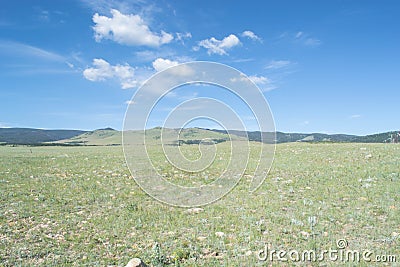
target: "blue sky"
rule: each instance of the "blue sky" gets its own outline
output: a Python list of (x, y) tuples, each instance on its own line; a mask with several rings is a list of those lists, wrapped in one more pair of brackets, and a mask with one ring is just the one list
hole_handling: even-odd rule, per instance
[[(127, 104), (140, 84), (158, 70), (180, 63), (197, 60), (220, 62), (238, 69), (250, 77), (263, 91), (273, 113), (277, 130), (288, 132), (312, 132), (366, 134), (399, 129), (400, 69), (400, 17), (400, 3), (396, 1), (172, 1), (88, 1), (28, 1), (3, 1), (0, 11), (0, 127), (22, 127), (84, 129), (110, 127), (121, 129)], [(193, 87), (180, 97), (198, 96), (197, 88)]]

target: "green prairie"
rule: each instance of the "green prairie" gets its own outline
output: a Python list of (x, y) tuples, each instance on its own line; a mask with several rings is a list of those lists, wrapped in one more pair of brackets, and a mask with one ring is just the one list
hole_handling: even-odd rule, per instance
[[(0, 152), (0, 266), (124, 266), (131, 258), (138, 257), (151, 266), (268, 266), (272, 262), (258, 260), (257, 255), (266, 245), (273, 250), (313, 250), (318, 251), (336, 249), (338, 240), (344, 239), (348, 242), (347, 250), (370, 250), (376, 255), (397, 255), (397, 265), (400, 261), (400, 144), (285, 143), (277, 145), (275, 159), (270, 172), (262, 186), (254, 194), (248, 191), (250, 175), (246, 174), (232, 192), (219, 201), (196, 210), (168, 206), (153, 199), (142, 191), (131, 176), (125, 162), (121, 146), (65, 147), (20, 147), (1, 146)], [(327, 261), (306, 263), (312, 265), (367, 265), (366, 261), (354, 264)], [(197, 145), (183, 145), (182, 149), (188, 153), (197, 151)], [(189, 178), (182, 176), (171, 178), (184, 180)], [(224, 149), (225, 143), (220, 143), (216, 147)], [(208, 175), (213, 178), (214, 170), (210, 169)], [(286, 265), (303, 264), (288, 261)]]

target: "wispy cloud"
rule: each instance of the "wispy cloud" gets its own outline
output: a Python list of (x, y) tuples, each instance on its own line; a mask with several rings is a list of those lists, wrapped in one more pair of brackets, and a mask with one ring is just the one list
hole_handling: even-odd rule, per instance
[(188, 39), (192, 38), (192, 34), (190, 32), (182, 33), (177, 32), (176, 35), (176, 39), (182, 43), (183, 44), (184, 44), (184, 40), (187, 39)]
[(246, 37), (251, 39), (254, 40), (261, 42), (262, 42), (262, 39), (253, 32), (248, 30), (244, 31), (241, 35), (242, 37)]
[(151, 62), (160, 57), (168, 57), (170, 58), (174, 56), (174, 53), (171, 51), (164, 49), (160, 50), (142, 50), (134, 52), (135, 57), (135, 61), (140, 62)]
[(99, 12), (104, 13), (108, 12), (112, 9), (116, 9), (121, 11), (122, 12), (131, 12), (136, 11), (136, 12), (140, 11), (144, 9), (148, 9), (151, 5), (148, 4), (147, 1), (143, 0), (136, 1), (112, 0), (80, 0), (82, 3), (90, 8), (95, 12)]
[(174, 38), (172, 34), (162, 31), (159, 33), (153, 32), (145, 22), (140, 15), (130, 14), (126, 15), (115, 9), (111, 10), (112, 17), (103, 16), (96, 13), (92, 18), (95, 25), (93, 29), (95, 32), (95, 39), (98, 43), (103, 39), (109, 39), (121, 44), (136, 46), (145, 46), (156, 47), (171, 42)]
[(125, 104), (129, 105), (133, 105), (137, 103), (136, 102), (132, 100), (129, 100), (125, 101)]
[(47, 10), (40, 10), (38, 15), (37, 16), (39, 20), (43, 21), (48, 22), (50, 21), (49, 14), (50, 12)]
[(307, 46), (318, 46), (322, 43), (321, 40), (318, 39), (314, 37), (312, 37), (308, 34), (305, 33), (301, 31), (298, 31), (295, 35), (295, 40)]
[(19, 66), (21, 67), (16, 66), (13, 68), (11, 68), (4, 72), (11, 76), (15, 75), (15, 76), (36, 75), (60, 75), (73, 74), (78, 72), (74, 70), (69, 68), (61, 68), (49, 66), (48, 67), (44, 66), (31, 65), (27, 65), (25, 66)]
[(1, 19), (0, 20), (0, 27), (2, 27), (7, 26), (7, 27), (12, 25), (12, 23), (8, 21)]
[(310, 121), (306, 120), (304, 121), (300, 123), (298, 123), (302, 126), (306, 126), (310, 124)]
[(234, 59), (229, 62), (239, 63), (246, 62), (254, 61), (254, 58), (237, 58), (239, 59)]
[(230, 34), (230, 35), (226, 37), (221, 40), (219, 40), (214, 37), (212, 37), (208, 39), (201, 40), (198, 44), (199, 45), (192, 48), (196, 51), (197, 51), (202, 47), (206, 49), (207, 49), (207, 53), (211, 55), (211, 54), (228, 55), (227, 51), (236, 46), (237, 46), (241, 44), (239, 38), (235, 35), (234, 34)]
[(73, 66), (75, 65), (67, 61), (65, 62), (69, 68), (74, 69), (75, 66)]
[(354, 114), (348, 117), (351, 119), (357, 119), (362, 117), (362, 115), (358, 114)]
[(247, 76), (243, 75), (239, 78), (231, 78), (230, 81), (233, 82), (248, 82), (249, 80), (258, 86), (261, 91), (265, 92), (270, 91), (277, 88), (271, 81), (271, 80), (264, 76), (258, 75), (252, 75), (245, 77)]
[(269, 81), (269, 79), (263, 76), (260, 76), (255, 75), (247, 77), (253, 82), (256, 84), (261, 85), (267, 84)]
[(248, 77), (248, 78), (252, 81), (264, 92), (270, 91), (275, 89), (277, 88), (272, 82), (269, 78), (262, 76), (253, 75)]
[(308, 46), (318, 46), (322, 43), (319, 39), (315, 38), (308, 38), (304, 40), (304, 44)]
[(302, 31), (299, 31), (294, 33), (292, 32), (285, 32), (279, 35), (278, 39), (285, 39), (292, 42), (304, 45), (305, 46), (312, 47), (316, 47), (322, 44), (321, 40), (309, 34)]
[(42, 48), (23, 43), (6, 40), (0, 40), (0, 56), (3, 59), (2, 66), (6, 67), (2, 72), (12, 75), (25, 75), (48, 74), (65, 74), (74, 72), (73, 68), (67, 68), (72, 65), (71, 57), (62, 55)]
[(43, 23), (49, 23), (54, 24), (61, 23), (65, 23), (66, 17), (69, 15), (66, 13), (58, 10), (54, 10), (44, 9), (39, 6), (34, 6), (33, 9), (35, 14), (34, 17), (38, 20)]
[(5, 54), (11, 56), (26, 57), (30, 57), (37, 58), (43, 60), (59, 62), (65, 62), (67, 58), (63, 56), (54, 52), (50, 51), (37, 47), (22, 43), (11, 41), (0, 41), (0, 54)]
[(0, 122), (0, 128), (10, 128), (12, 127), (8, 124), (3, 122)]
[(292, 64), (292, 62), (287, 60), (273, 60), (269, 62), (265, 68), (268, 69), (277, 69), (284, 68)]

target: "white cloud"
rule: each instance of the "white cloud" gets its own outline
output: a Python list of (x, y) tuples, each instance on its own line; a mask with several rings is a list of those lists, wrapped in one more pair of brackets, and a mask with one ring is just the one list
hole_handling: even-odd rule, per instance
[(264, 92), (270, 91), (277, 88), (271, 81), (271, 80), (266, 77), (262, 76), (254, 75), (249, 76), (241, 75), (239, 78), (235, 77), (230, 79), (231, 82), (249, 82), (249, 80), (251, 81), (259, 87), (259, 89), (263, 91)]
[(295, 38), (300, 38), (302, 35), (303, 37), (303, 33), (304, 32), (300, 31), (296, 33)]
[(311, 37), (307, 34), (301, 31), (299, 31), (294, 35), (294, 39), (299, 42), (307, 46), (314, 46), (312, 47), (318, 46), (322, 43), (319, 39), (312, 37)]
[(115, 65), (117, 66), (113, 66), (114, 72), (114, 76), (118, 78), (120, 80), (122, 89), (126, 89), (135, 87), (136, 85), (137, 87), (137, 82), (134, 78), (134, 70), (131, 66), (127, 65)]
[[(161, 71), (173, 66), (178, 66), (180, 62), (167, 59), (158, 58), (152, 62), (153, 68), (148, 67), (134, 68), (128, 64), (120, 65), (122, 64), (112, 65), (104, 59), (94, 59), (91, 67), (86, 68), (83, 72), (83, 76), (88, 80), (93, 81), (104, 81), (110, 79), (116, 79), (120, 82), (122, 89), (133, 88), (139, 88), (150, 77), (154, 74), (154, 71)], [(161, 83), (171, 83), (178, 79), (178, 80), (189, 76), (194, 75), (194, 70), (190, 67), (185, 65), (181, 65), (176, 68), (169, 70), (167, 80), (163, 79)], [(152, 84), (154, 91), (159, 90), (157, 84)]]
[(247, 62), (254, 61), (254, 58), (239, 58), (237, 59), (231, 60), (231, 62), (238, 63)]
[(355, 115), (351, 115), (350, 118), (351, 119), (357, 119), (361, 117), (363, 117), (359, 114), (353, 114)]
[(176, 61), (169, 60), (169, 59), (158, 58), (152, 62), (152, 65), (154, 69), (158, 72), (159, 71), (161, 71), (170, 67), (178, 65), (179, 63)]
[(286, 60), (274, 60), (270, 61), (268, 65), (264, 68), (269, 69), (278, 69), (286, 67), (290, 65), (291, 64), (293, 64), (290, 61)]
[(124, 65), (119, 64), (114, 66), (110, 64), (106, 61), (102, 59), (93, 59), (93, 67), (88, 68), (83, 71), (83, 74), (85, 78), (91, 81), (103, 81), (107, 79), (113, 78), (117, 78), (120, 82), (123, 89), (132, 88), (137, 86), (138, 84), (137, 80), (135, 80), (134, 75), (134, 69), (130, 66), (128, 64)]
[[(195, 74), (194, 70), (189, 66), (183, 64), (178, 67), (179, 68), (174, 68), (170, 70), (168, 70), (168, 74), (171, 75), (170, 79), (173, 80), (174, 78), (183, 77), (187, 77)], [(158, 58), (152, 62), (153, 67), (157, 72), (162, 71), (168, 68), (179, 65), (181, 63), (180, 62), (167, 59), (159, 58)]]
[(322, 44), (322, 41), (317, 38), (310, 36), (310, 34), (308, 34), (302, 31), (299, 31), (294, 33), (292, 32), (285, 32), (279, 35), (279, 39), (284, 39), (300, 44), (311, 47), (316, 47)]
[(94, 59), (93, 62), (94, 67), (85, 69), (83, 73), (84, 77), (89, 80), (92, 81), (101, 81), (106, 79), (107, 78), (111, 78), (113, 75), (113, 71), (111, 65), (106, 61), (102, 59)]
[(0, 123), (0, 128), (11, 128), (8, 124), (1, 122)]
[(253, 82), (258, 85), (265, 85), (265, 84), (269, 83), (269, 79), (263, 76), (258, 76), (254, 75), (252, 76), (248, 76), (249, 79)]
[(143, 50), (145, 51), (140, 51), (134, 52), (136, 59), (140, 61), (147, 61), (145, 62), (151, 61), (158, 57), (158, 55), (155, 51), (147, 50)]
[(199, 47), (203, 47), (203, 48), (207, 49), (208, 54), (212, 54), (227, 55), (227, 50), (228, 50), (236, 46), (241, 44), (239, 39), (236, 35), (232, 34), (229, 35), (221, 40), (219, 40), (213, 37), (212, 38), (203, 40), (198, 43), (198, 47), (196, 47), (192, 48), (196, 51), (199, 50)]
[(176, 39), (182, 43), (183, 45), (184, 43), (184, 39), (188, 39), (193, 37), (192, 36), (190, 32), (182, 33), (178, 33), (180, 32), (176, 33)]
[(319, 39), (313, 38), (307, 38), (304, 40), (304, 44), (308, 46), (318, 46), (322, 43)]
[(261, 42), (262, 42), (262, 39), (253, 32), (251, 31), (246, 30), (248, 31), (244, 31), (241, 35), (244, 37), (247, 37), (253, 40), (255, 40)]
[(174, 39), (172, 35), (163, 31), (159, 33), (152, 32), (148, 26), (140, 16), (131, 14), (126, 15), (113, 8), (111, 11), (112, 17), (102, 16), (97, 13), (93, 16), (93, 21), (96, 25), (92, 27), (95, 32), (95, 40), (99, 42), (103, 39), (109, 39), (121, 44), (130, 45), (147, 46), (156, 47), (170, 42)]
[(125, 101), (125, 104), (129, 105), (133, 105), (137, 103), (136, 102), (132, 100), (129, 100)]
[(262, 76), (253, 75), (248, 77), (251, 81), (252, 81), (264, 92), (270, 91), (276, 89), (277, 87), (273, 84), (271, 80), (266, 77)]
[(73, 69), (75, 67), (74, 64), (71, 63), (67, 61), (65, 62), (69, 68)]
[(151, 62), (158, 58), (163, 57), (174, 57), (175, 55), (172, 51), (163, 49), (159, 49), (155, 50), (146, 50), (138, 51), (134, 52), (135, 57), (135, 61), (140, 62), (144, 62), (146, 63)]

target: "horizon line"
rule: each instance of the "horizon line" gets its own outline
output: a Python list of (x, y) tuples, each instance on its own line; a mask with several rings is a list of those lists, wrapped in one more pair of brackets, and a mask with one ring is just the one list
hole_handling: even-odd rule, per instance
[[(306, 134), (310, 135), (315, 134), (338, 135), (364, 136), (368, 136), (372, 135), (388, 133), (399, 132), (400, 134), (400, 130), (389, 130), (381, 132), (378, 132), (360, 135), (359, 134), (343, 133), (329, 133), (321, 131), (321, 132), (316, 131), (312, 132), (288, 131), (284, 131), (276, 130), (273, 132), (262, 132), (264, 133), (273, 133), (296, 134)], [(47, 128), (25, 127), (4, 127), (3, 125), (0, 129), (31, 129), (35, 130), (56, 131), (60, 131), (64, 130), (71, 131), (78, 131), (91, 132), (99, 130), (112, 130), (116, 131), (123, 132), (123, 130), (115, 129), (111, 127), (107, 127), (94, 129), (90, 130), (79, 129), (67, 128)], [(171, 128), (156, 126), (155, 127), (143, 129), (146, 130), (149, 130), (157, 128), (174, 129), (201, 129), (205, 130), (226, 131), (234, 131), (255, 132), (261, 132), (260, 130), (240, 130), (230, 129), (228, 130), (211, 128), (201, 127), (175, 128)], [(133, 130), (125, 130), (128, 131), (141, 131), (142, 129), (135, 129)]]

